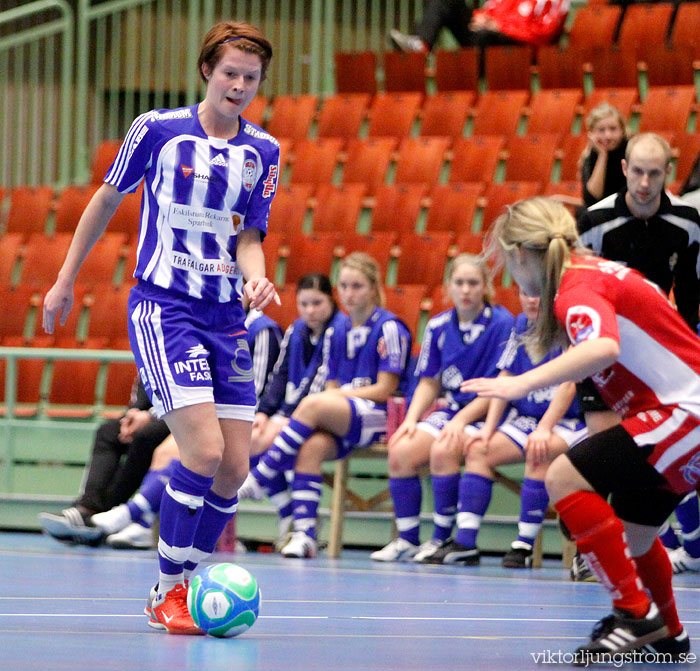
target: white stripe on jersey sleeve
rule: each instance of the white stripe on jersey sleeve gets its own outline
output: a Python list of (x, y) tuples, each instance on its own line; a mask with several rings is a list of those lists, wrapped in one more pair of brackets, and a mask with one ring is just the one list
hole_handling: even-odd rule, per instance
[[(663, 405), (678, 405), (700, 418), (700, 376), (686, 363), (632, 321), (618, 314), (617, 319), (621, 343), (618, 362), (630, 371), (653, 391)], [(639, 352), (645, 352), (642, 357)]]

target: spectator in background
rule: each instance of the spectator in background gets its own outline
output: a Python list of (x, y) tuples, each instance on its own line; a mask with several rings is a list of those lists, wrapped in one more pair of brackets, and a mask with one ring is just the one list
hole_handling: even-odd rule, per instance
[(407, 52), (427, 52), (433, 49), (442, 28), (448, 28), (461, 46), (479, 46), (517, 44), (546, 45), (556, 40), (560, 35), (569, 10), (569, 0), (488, 0), (482, 9), (473, 11), (463, 0), (428, 0), (423, 15), (413, 34), (406, 34), (392, 28), (389, 38), (397, 49)]
[(140, 485), (149, 468), (154, 450), (170, 433), (164, 421), (156, 419), (150, 400), (138, 377), (134, 383), (128, 409), (120, 418), (108, 420), (97, 429), (91, 456), (84, 481), (84, 490), (72, 506), (62, 511), (60, 515), (45, 512), (39, 513), (39, 521), (44, 531), (60, 541), (92, 544), (100, 542), (102, 533), (92, 522), (92, 516), (110, 509), (114, 506), (124, 503), (131, 497)]
[(664, 190), (665, 180), (670, 170), (671, 150), (666, 140), (655, 133), (644, 133), (633, 137), (628, 143), (622, 167), (627, 187), (618, 193), (611, 195), (586, 210), (579, 219), (578, 226), (582, 244), (604, 258), (622, 263), (639, 271), (668, 294), (673, 290), (679, 312), (693, 331), (697, 331), (700, 300), (700, 279), (698, 275), (698, 258), (700, 250), (700, 215), (697, 210)]
[(583, 200), (585, 207), (589, 207), (604, 198), (625, 188), (626, 182), (622, 167), (622, 161), (625, 157), (627, 142), (626, 122), (620, 111), (609, 103), (604, 102), (592, 109), (585, 121), (588, 138), (588, 145), (581, 156), (581, 179), (583, 187)]

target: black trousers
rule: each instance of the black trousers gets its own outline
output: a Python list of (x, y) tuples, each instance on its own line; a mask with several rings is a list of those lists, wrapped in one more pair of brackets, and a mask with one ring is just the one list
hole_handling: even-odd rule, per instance
[(138, 490), (145, 475), (149, 469), (154, 449), (171, 433), (163, 420), (153, 420), (135, 434), (131, 443), (124, 443), (119, 440), (120, 419), (112, 419), (101, 425), (97, 431), (84, 485), (84, 491), (74, 504), (82, 506), (92, 512), (102, 512), (127, 501)]
[(472, 8), (463, 0), (428, 0), (420, 23), (416, 28), (415, 32), (431, 49), (437, 40), (442, 27), (450, 30), (461, 46), (470, 46), (475, 44), (473, 34), (469, 29), (469, 25), (472, 14)]
[(500, 33), (487, 30), (472, 31), (469, 27), (473, 9), (463, 0), (428, 0), (420, 23), (415, 30), (415, 34), (432, 49), (442, 28), (446, 28), (450, 30), (460, 45), (464, 47), (469, 46), (485, 47), (490, 46), (518, 44), (518, 42)]

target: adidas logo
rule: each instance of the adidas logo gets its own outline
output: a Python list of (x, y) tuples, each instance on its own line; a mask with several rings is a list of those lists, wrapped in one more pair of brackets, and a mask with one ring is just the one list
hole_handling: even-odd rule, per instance
[(223, 167), (227, 167), (228, 164), (222, 153), (220, 153), (210, 160), (210, 164)]

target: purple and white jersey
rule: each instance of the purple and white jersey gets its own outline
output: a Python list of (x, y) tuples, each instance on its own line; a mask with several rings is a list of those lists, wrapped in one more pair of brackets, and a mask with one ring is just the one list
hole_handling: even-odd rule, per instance
[(135, 277), (184, 295), (210, 301), (227, 302), (238, 298), (242, 291), (242, 274), (236, 263), (236, 235), (242, 230), (254, 227), (260, 230), (261, 239), (266, 235), (271, 201), (276, 189), (279, 167), (279, 142), (263, 130), (241, 118), (239, 133), (230, 140), (207, 136), (200, 123), (195, 106), (172, 110), (151, 111), (140, 116), (134, 121), (119, 152), (104, 181), (115, 186), (120, 193), (135, 192), (143, 177), (145, 181), (142, 203)]

